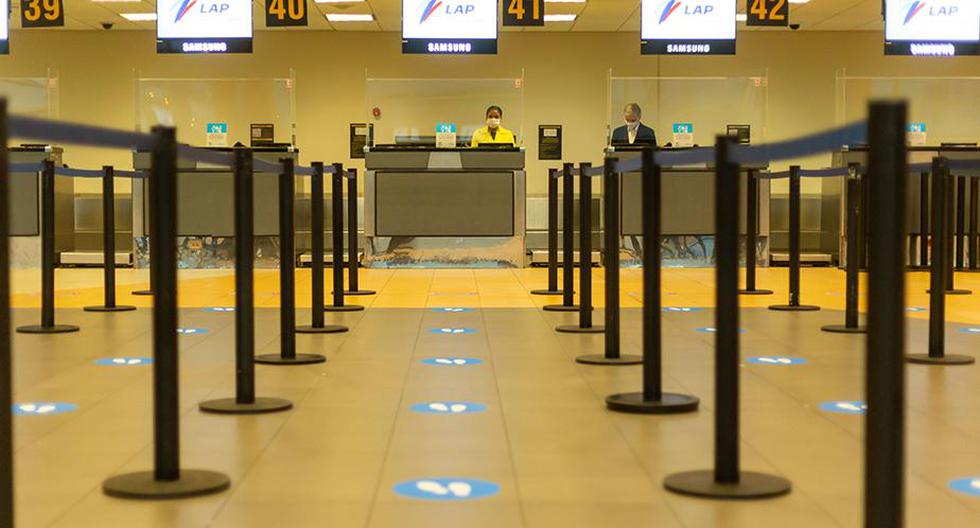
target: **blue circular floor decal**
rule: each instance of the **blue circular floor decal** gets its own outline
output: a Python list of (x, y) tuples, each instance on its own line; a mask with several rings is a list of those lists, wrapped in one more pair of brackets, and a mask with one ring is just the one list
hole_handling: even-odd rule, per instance
[(483, 498), (499, 494), (500, 486), (494, 482), (464, 478), (429, 478), (427, 479), (409, 480), (395, 485), (393, 489), (398, 494), (409, 498), (442, 501), (470, 500)]
[(467, 328), (434, 328), (430, 329), (430, 333), (446, 335), (456, 335), (476, 333), (476, 329)]
[(775, 356), (760, 356), (758, 357), (752, 357), (747, 359), (746, 362), (751, 364), (774, 365), (793, 365), (804, 364), (807, 360), (803, 358)]
[(969, 477), (953, 480), (949, 483), (949, 487), (955, 491), (971, 495), (980, 497), (980, 477)]
[(203, 334), (208, 333), (208, 330), (203, 328), (178, 328), (176, 332), (180, 335), (190, 335)]
[(108, 366), (130, 366), (147, 365), (152, 363), (154, 359), (147, 357), (115, 357), (111, 358), (101, 358), (94, 361), (95, 365)]
[(60, 402), (25, 402), (12, 405), (13, 414), (21, 416), (41, 416), (52, 415), (75, 411), (79, 407), (75, 404)]
[(204, 311), (213, 312), (233, 312), (235, 311), (235, 307), (207, 307), (209, 308), (204, 308)]
[[(699, 332), (708, 333), (716, 333), (716, 328), (714, 327), (702, 327), (695, 329)], [(743, 328), (739, 328), (738, 333), (744, 333), (747, 331)]]
[(909, 312), (924, 312), (928, 311), (927, 308), (919, 307), (906, 307), (906, 311)]
[(819, 405), (820, 409), (825, 411), (846, 414), (864, 414), (868, 408), (864, 401), (830, 401), (828, 402), (824, 402)]
[(980, 327), (966, 327), (958, 329), (960, 330), (958, 331), (962, 333), (973, 334), (980, 334)]
[(434, 414), (465, 414), (481, 412), (485, 411), (487, 407), (483, 404), (470, 402), (444, 401), (436, 401), (415, 404), (411, 405), (410, 409), (415, 412)]
[(457, 366), (474, 365), (482, 363), (482, 360), (473, 358), (451, 357), (441, 357), (437, 358), (428, 358), (421, 360), (421, 363), (428, 365), (443, 366)]
[(474, 308), (450, 307), (441, 307), (439, 308), (434, 308), (431, 310), (435, 312), (458, 313), (470, 312), (474, 311)]
[(696, 307), (663, 307), (661, 311), (668, 312), (673, 312), (686, 313), (699, 312), (704, 310), (704, 308)]

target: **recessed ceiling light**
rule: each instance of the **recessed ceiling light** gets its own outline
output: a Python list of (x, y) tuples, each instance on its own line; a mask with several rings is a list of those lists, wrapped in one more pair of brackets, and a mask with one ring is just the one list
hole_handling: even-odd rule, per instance
[(357, 14), (335, 13), (327, 13), (326, 16), (327, 20), (331, 22), (372, 22), (374, 19), (372, 14)]
[(544, 22), (571, 22), (576, 20), (577, 15), (573, 14), (544, 14)]
[(154, 13), (121, 13), (120, 16), (130, 21), (154, 21), (157, 19), (157, 15)]

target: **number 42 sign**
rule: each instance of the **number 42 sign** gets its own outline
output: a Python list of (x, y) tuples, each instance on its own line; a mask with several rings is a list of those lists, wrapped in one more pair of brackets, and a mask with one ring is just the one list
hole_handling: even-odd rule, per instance
[(502, 0), (501, 5), (503, 13), (502, 20), (502, 26), (544, 26), (544, 0)]
[(788, 0), (746, 0), (747, 26), (789, 26), (789, 5)]

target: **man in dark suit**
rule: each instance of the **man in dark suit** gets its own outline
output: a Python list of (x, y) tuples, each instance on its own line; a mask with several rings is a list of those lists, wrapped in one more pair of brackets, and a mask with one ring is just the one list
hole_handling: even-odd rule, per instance
[(637, 103), (627, 103), (624, 108), (624, 116), (625, 124), (613, 130), (611, 141), (612, 145), (631, 145), (636, 144), (657, 146), (655, 131), (651, 128), (646, 126), (641, 123), (642, 111), (640, 107)]

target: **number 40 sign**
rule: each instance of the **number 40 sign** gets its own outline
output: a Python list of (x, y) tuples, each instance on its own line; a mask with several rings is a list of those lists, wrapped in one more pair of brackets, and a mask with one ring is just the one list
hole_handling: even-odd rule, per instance
[(746, 0), (747, 26), (789, 26), (789, 5), (788, 0)]

